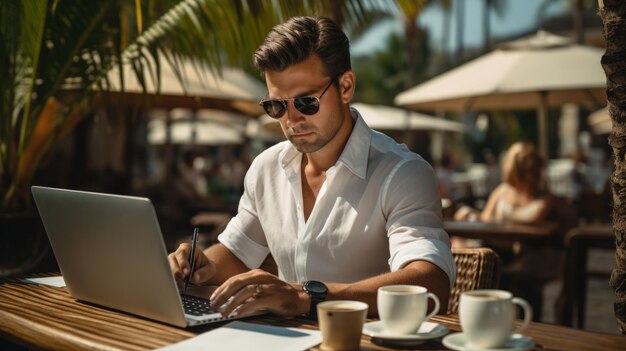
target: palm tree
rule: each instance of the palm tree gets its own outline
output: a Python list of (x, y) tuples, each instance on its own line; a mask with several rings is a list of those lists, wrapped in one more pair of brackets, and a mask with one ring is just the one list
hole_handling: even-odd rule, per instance
[[(398, 53), (405, 51), (407, 46), (405, 37), (400, 34), (394, 33), (388, 37), (384, 48), (369, 56), (358, 57), (354, 59), (353, 67), (357, 75), (358, 82), (355, 96), (355, 100), (366, 103), (385, 105), (393, 105), (394, 97), (406, 88), (406, 84), (409, 68), (406, 56), (399, 57)], [(412, 74), (417, 82), (424, 80), (427, 75), (428, 62), (430, 54), (427, 37), (422, 37), (419, 43), (419, 55)]]
[(415, 78), (420, 49), (419, 46), (421, 40), (424, 34), (422, 29), (417, 25), (417, 18), (425, 6), (420, 0), (415, 2), (407, 2), (405, 6), (402, 7), (404, 18), (404, 31), (406, 42), (407, 65), (408, 73), (406, 77), (405, 86), (407, 89), (411, 87), (416, 83)]
[(490, 15), (492, 11), (499, 15), (505, 11), (506, 2), (502, 0), (484, 0), (483, 23), (483, 33), (484, 37), (483, 46), (483, 53), (486, 53), (492, 50), (491, 26), (491, 22)]
[(437, 3), (439, 3), (443, 11), (442, 32), (442, 39), (441, 52), (442, 58), (439, 71), (443, 71), (448, 69), (451, 64), (449, 49), (450, 39), (451, 36), (452, 0), (441, 0)]
[(626, 334), (626, 193), (623, 189), (626, 182), (626, 142), (625, 124), (626, 108), (626, 68), (623, 48), (626, 47), (626, 32), (624, 28), (626, 21), (626, 2), (619, 0), (598, 0), (599, 12), (602, 17), (607, 48), (606, 52), (602, 58), (602, 65), (607, 76), (607, 86), (608, 106), (613, 124), (613, 128), (609, 138), (609, 143), (613, 150), (615, 166), (615, 170), (611, 178), (613, 198), (613, 226), (616, 239), (616, 264), (611, 274), (610, 283), (615, 291), (616, 300), (614, 306), (615, 315), (622, 334)]
[[(570, 0), (568, 5), (571, 10), (573, 21), (573, 38), (576, 43), (583, 44), (585, 43), (584, 14), (586, 10), (593, 7), (596, 2), (595, 0)], [(548, 8), (556, 2), (548, 0), (543, 0), (538, 9), (537, 14), (538, 23), (543, 22), (546, 18)]]
[(461, 0), (456, 0), (456, 18), (457, 24), (456, 28), (457, 32), (456, 38), (457, 42), (457, 46), (454, 60), (455, 64), (463, 62), (464, 47), (463, 38), (464, 33), (465, 29), (464, 27), (465, 7), (465, 1)]

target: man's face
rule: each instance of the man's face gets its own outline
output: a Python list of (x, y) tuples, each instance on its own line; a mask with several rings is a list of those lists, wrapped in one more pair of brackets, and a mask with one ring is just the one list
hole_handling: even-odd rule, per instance
[[(313, 55), (311, 57), (300, 63), (291, 66), (282, 71), (266, 71), (265, 75), (269, 99), (287, 99), (287, 110), (278, 120), (285, 135), (298, 151), (305, 153), (313, 153), (323, 148), (334, 138), (345, 123), (350, 123), (348, 115), (342, 112), (342, 98), (335, 83), (329, 86), (333, 78), (325, 75), (323, 63), (317, 56)], [(329, 88), (320, 99), (319, 111), (312, 115), (307, 115), (299, 111), (294, 107), (292, 98), (307, 96), (320, 97), (326, 87)]]

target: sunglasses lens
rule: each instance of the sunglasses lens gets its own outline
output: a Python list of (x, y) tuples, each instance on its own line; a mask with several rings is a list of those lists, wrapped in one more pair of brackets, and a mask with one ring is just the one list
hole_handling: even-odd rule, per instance
[(318, 98), (314, 97), (302, 97), (296, 98), (293, 102), (296, 109), (302, 113), (306, 115), (311, 115), (316, 114), (319, 110), (320, 104)]
[(284, 114), (286, 107), (284, 103), (282, 101), (278, 100), (266, 100), (262, 102), (262, 105), (267, 114), (271, 117), (275, 118), (279, 118)]

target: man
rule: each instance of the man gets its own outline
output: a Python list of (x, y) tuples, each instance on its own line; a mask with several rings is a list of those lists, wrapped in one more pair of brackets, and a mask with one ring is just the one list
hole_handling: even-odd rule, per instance
[[(219, 243), (197, 253), (196, 270), (189, 281), (195, 284), (216, 284), (221, 285), (210, 298), (214, 307), (222, 307), (225, 315), (235, 311), (241, 316), (264, 310), (284, 316), (315, 314), (316, 303), (326, 299), (347, 299), (364, 301), (370, 305), (370, 314), (377, 315), (376, 296), (378, 287), (393, 284), (415, 284), (424, 286), (437, 295), (442, 303), (441, 311), (445, 311), (455, 273), (448, 236), (442, 228), (441, 203), (432, 168), (423, 159), (384, 135), (370, 130), (356, 110), (350, 110), (349, 103), (355, 91), (355, 75), (351, 69), (348, 38), (333, 21), (323, 18), (297, 17), (273, 28), (254, 55), (254, 64), (265, 76), (269, 97), (261, 102), (267, 113), (279, 121), (288, 140), (269, 148), (254, 160), (245, 178), (245, 191), (240, 201), (238, 213), (218, 238)], [(188, 255), (191, 245), (183, 244), (168, 257), (179, 285), (189, 273)], [(258, 268), (270, 252), (277, 263), (278, 277)]]

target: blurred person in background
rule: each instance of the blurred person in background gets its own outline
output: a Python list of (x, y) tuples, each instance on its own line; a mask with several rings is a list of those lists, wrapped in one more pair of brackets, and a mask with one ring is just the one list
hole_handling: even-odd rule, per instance
[(454, 215), (455, 220), (504, 222), (509, 221), (514, 222), (531, 223), (546, 220), (552, 212), (553, 206), (553, 198), (547, 190), (544, 173), (545, 167), (545, 160), (533, 144), (526, 142), (515, 142), (507, 151), (503, 161), (502, 172), (503, 176), (501, 184), (496, 187), (490, 195), (484, 209), (480, 211), (467, 206), (461, 207)]
[(465, 198), (468, 192), (467, 189), (467, 184), (457, 184), (454, 180), (454, 171), (458, 163), (458, 157), (456, 154), (444, 153), (439, 161), (435, 171), (439, 186), (439, 191), (442, 198), (449, 199), (454, 203), (458, 202)]
[(485, 183), (487, 193), (489, 194), (494, 191), (496, 187), (500, 184), (502, 175), (498, 161), (496, 157), (490, 149), (485, 149), (483, 153), (487, 172)]

